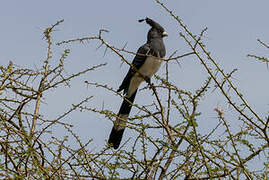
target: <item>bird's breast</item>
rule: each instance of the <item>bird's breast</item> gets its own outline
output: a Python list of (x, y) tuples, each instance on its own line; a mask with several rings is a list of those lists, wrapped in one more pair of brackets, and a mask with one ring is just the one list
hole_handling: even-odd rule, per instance
[(160, 68), (162, 60), (159, 58), (151, 57), (147, 57), (147, 58), (142, 66), (138, 71), (144, 76), (151, 78), (158, 70)]

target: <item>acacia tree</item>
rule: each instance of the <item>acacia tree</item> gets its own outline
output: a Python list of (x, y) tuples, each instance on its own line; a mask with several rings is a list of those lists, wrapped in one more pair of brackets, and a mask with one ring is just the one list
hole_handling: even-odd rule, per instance
[[(268, 149), (269, 143), (268, 132), (269, 116), (264, 116), (255, 112), (233, 82), (233, 74), (237, 71), (226, 72), (209, 53), (203, 41), (206, 28), (198, 34), (194, 34), (183, 22), (183, 21), (159, 1), (155, 0), (158, 4), (170, 14), (181, 30), (179, 40), (185, 41), (189, 51), (183, 54), (172, 53), (168, 58), (163, 59), (166, 71), (165, 75), (161, 76), (154, 75), (158, 82), (154, 84), (149, 83), (144, 89), (149, 88), (153, 93), (153, 101), (148, 105), (133, 104), (136, 115), (128, 118), (127, 126), (139, 135), (132, 141), (127, 141), (117, 150), (113, 150), (107, 145), (102, 150), (94, 152), (89, 150), (91, 140), (83, 144), (81, 138), (73, 132), (71, 124), (65, 123), (65, 119), (68, 115), (76, 110), (86, 111), (104, 115), (109, 120), (114, 120), (118, 113), (105, 109), (94, 109), (89, 101), (94, 95), (86, 98), (74, 105), (70, 105), (70, 109), (52, 120), (40, 113), (40, 104), (46, 102), (45, 93), (61, 86), (71, 85), (70, 80), (99, 68), (105, 68), (105, 64), (100, 64), (68, 76), (64, 74), (65, 61), (68, 57), (69, 49), (64, 50), (57, 64), (51, 62), (54, 43), (52, 37), (53, 29), (64, 21), (59, 21), (44, 31), (44, 36), (47, 43), (46, 57), (40, 69), (25, 69), (17, 67), (11, 61), (7, 67), (1, 66), (0, 85), (0, 106), (1, 129), (0, 144), (1, 148), (0, 177), (23, 179), (27, 178), (62, 179), (86, 179), (90, 178), (103, 179), (207, 179), (220, 178), (237, 179), (265, 179), (268, 175)], [(182, 61), (188, 56), (192, 56), (194, 61), (199, 61), (208, 76), (201, 87), (193, 91), (182, 89), (169, 80), (169, 69), (171, 62)], [(204, 112), (199, 112), (200, 102), (210, 93), (209, 89), (218, 91), (218, 95), (224, 97), (231, 108), (231, 112), (225, 112), (219, 107), (215, 108), (217, 126), (205, 133), (199, 129), (201, 125), (200, 117)], [(55, 43), (60, 46), (67, 43), (100, 41), (102, 45), (115, 54), (125, 63), (131, 66), (130, 61), (126, 58), (129, 54), (136, 55), (132, 51), (114, 46), (102, 36), (108, 30), (100, 30), (96, 36), (73, 39)], [(68, 135), (76, 139), (76, 144), (68, 147), (69, 138), (48, 136), (54, 133), (48, 130), (55, 125), (63, 127)], [(85, 85), (104, 89), (109, 93), (125, 98), (113, 88), (98, 82), (85, 81)], [(258, 171), (248, 166), (258, 157), (264, 163), (264, 167)], [(232, 127), (232, 121), (237, 121), (241, 125), (237, 128)], [(234, 113), (231, 121), (229, 113)], [(248, 55), (256, 58), (261, 59), (254, 55)], [(267, 48), (266, 43), (261, 44)]]

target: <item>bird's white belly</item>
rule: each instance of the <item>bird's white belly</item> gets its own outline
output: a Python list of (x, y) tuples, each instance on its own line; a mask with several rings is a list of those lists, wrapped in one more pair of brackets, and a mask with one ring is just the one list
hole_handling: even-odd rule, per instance
[(146, 61), (145, 62), (142, 66), (138, 71), (140, 73), (137, 73), (131, 78), (130, 83), (127, 94), (127, 97), (130, 97), (136, 90), (144, 79), (144, 78), (140, 76), (142, 75), (145, 77), (151, 78), (158, 70), (160, 68), (162, 61), (161, 59), (152, 57), (147, 57)]
[(157, 72), (160, 67), (162, 60), (158, 58), (151, 57), (147, 57), (146, 61), (145, 62), (139, 70), (139, 71), (142, 75), (150, 78)]

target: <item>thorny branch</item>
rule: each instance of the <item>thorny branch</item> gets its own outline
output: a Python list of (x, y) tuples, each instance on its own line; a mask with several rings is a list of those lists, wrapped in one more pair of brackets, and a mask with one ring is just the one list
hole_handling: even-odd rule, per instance
[[(128, 118), (127, 125), (132, 135), (119, 149), (115, 151), (106, 146), (100, 150), (89, 147), (94, 140), (90, 138), (85, 144), (73, 130), (72, 125), (64, 121), (72, 112), (79, 110), (83, 113), (99, 114), (113, 121), (117, 116), (116, 112), (104, 108), (100, 109), (94, 108), (91, 102), (95, 95), (86, 97), (53, 119), (49, 119), (39, 113), (43, 102), (46, 102), (46, 94), (52, 89), (57, 89), (58, 85), (71, 86), (70, 80), (105, 66), (107, 64), (100, 64), (68, 76), (63, 73), (66, 58), (70, 52), (69, 48), (64, 50), (58, 64), (52, 66), (51, 62), (53, 49), (52, 31), (64, 20), (59, 21), (43, 32), (48, 46), (47, 53), (42, 68), (35, 70), (17, 68), (11, 63), (6, 67), (0, 66), (0, 101), (1, 105), (0, 112), (1, 121), (0, 126), (2, 132), (0, 137), (1, 157), (0, 175), (6, 178), (15, 177), (23, 178), (70, 179), (85, 179), (89, 178), (102, 179), (118, 179), (122, 178), (137, 179), (209, 179), (218, 178), (245, 179), (262, 178), (266, 177), (269, 168), (266, 162), (269, 147), (268, 132), (269, 117), (264, 117), (253, 110), (233, 82), (233, 75), (239, 70), (235, 69), (228, 73), (223, 70), (209, 52), (202, 41), (207, 28), (203, 29), (198, 35), (194, 35), (181, 19), (170, 10), (160, 0), (153, 0), (158, 4), (176, 21), (181, 29), (180, 37), (191, 50), (180, 54), (176, 50), (167, 58), (163, 58), (165, 65), (165, 74), (155, 76), (157, 83), (153, 84), (147, 81), (147, 87), (141, 90), (149, 88), (153, 93), (153, 101), (146, 104), (133, 104), (134, 115)], [(170, 63), (174, 61), (182, 61), (189, 56), (194, 60), (198, 60), (207, 74), (203, 84), (195, 90), (184, 90), (170, 79)], [(101, 29), (95, 36), (65, 40), (55, 44), (59, 46), (73, 42), (88, 43), (94, 40), (100, 42), (100, 47), (105, 47), (104, 53), (110, 51), (118, 56), (120, 60), (136, 70), (125, 55), (137, 55), (132, 51), (126, 49), (126, 44), (121, 48), (111, 45), (102, 35), (109, 30)], [(225, 111), (219, 107), (212, 109), (218, 115), (211, 120), (213, 126), (205, 130), (201, 129), (206, 118), (200, 107), (206, 100), (210, 92), (224, 97), (236, 113), (238, 117), (230, 117), (232, 113)], [(103, 88), (109, 93), (124, 99), (124, 96), (108, 85), (97, 82), (86, 80), (84, 85), (88, 88)], [(249, 164), (253, 162), (259, 155), (264, 161), (265, 167), (259, 171), (249, 168)], [(52, 127), (60, 125), (67, 135), (59, 138), (53, 136)], [(240, 128), (234, 128), (230, 118), (240, 124)], [(70, 137), (75, 140), (75, 145), (69, 145)], [(38, 85), (37, 89), (29, 84), (33, 81)], [(268, 48), (266, 44), (258, 40), (261, 45)], [(215, 87), (219, 92), (214, 91)]]

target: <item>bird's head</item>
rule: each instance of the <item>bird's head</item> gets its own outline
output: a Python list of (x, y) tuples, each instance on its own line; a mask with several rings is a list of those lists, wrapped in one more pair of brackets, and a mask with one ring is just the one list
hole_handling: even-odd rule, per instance
[(142, 19), (138, 21), (141, 22), (146, 21), (147, 25), (148, 24), (152, 27), (149, 31), (147, 37), (148, 39), (157, 38), (162, 38), (168, 36), (168, 34), (161, 25), (149, 18), (144, 18), (146, 19)]

